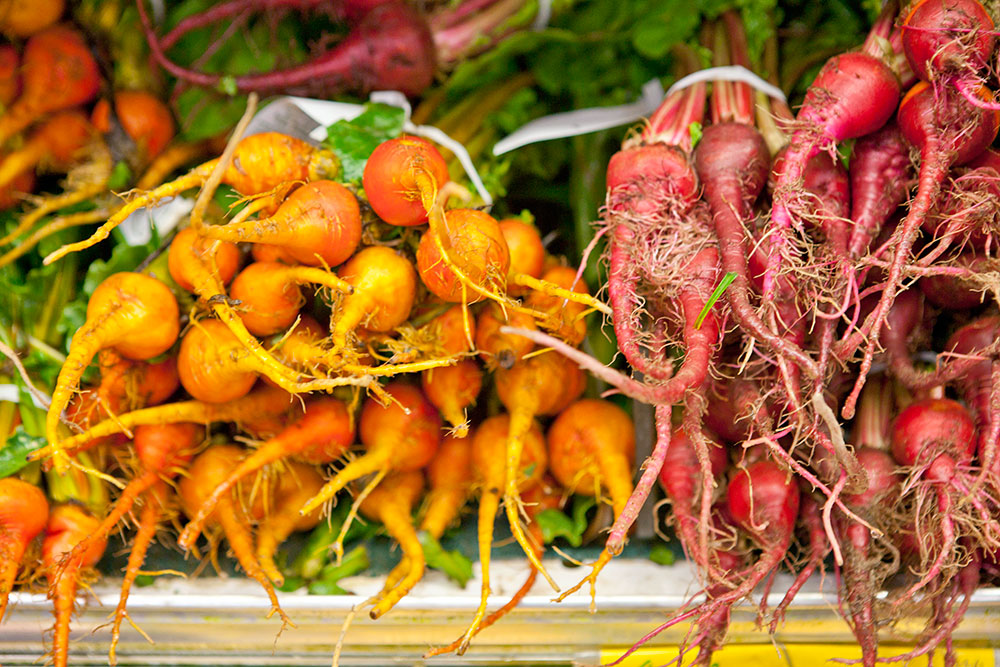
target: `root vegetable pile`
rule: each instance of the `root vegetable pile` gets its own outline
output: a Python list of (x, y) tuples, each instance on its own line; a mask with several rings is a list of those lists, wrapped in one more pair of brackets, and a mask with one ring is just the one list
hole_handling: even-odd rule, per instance
[[(363, 538), (381, 533), (399, 548), (380, 590), (354, 607), (375, 620), (391, 612), (434, 568), (463, 585), (474, 575), (466, 555), (445, 549), (456, 524), (474, 525), (479, 568), (473, 606), (451, 644), (431, 648), (425, 657), (474, 650), (479, 634), (511, 612), (533, 587), (561, 601), (609, 591), (605, 568), (625, 551), (641, 509), (660, 493), (657, 520), (698, 573), (691, 598), (610, 664), (618, 664), (664, 631), (684, 627), (672, 664), (710, 665), (725, 641), (734, 607), (751, 601), (761, 630), (778, 634), (800, 590), (822, 577), (869, 666), (944, 652), (946, 664), (955, 662), (954, 634), (976, 588), (1000, 582), (1000, 172), (995, 8), (972, 0), (889, 1), (862, 44), (821, 64), (796, 113), (742, 81), (697, 81), (672, 91), (610, 159), (597, 234), (604, 239), (603, 286), (586, 284), (587, 268), (556, 254), (536, 225), (476, 205), (436, 143), (398, 130), (345, 149), (332, 138), (318, 145), (273, 130), (225, 139), (182, 145), (169, 109), (147, 92), (109, 90), (80, 33), (68, 25), (0, 20), (0, 32), (26, 38), (23, 48), (0, 47), (0, 205), (46, 170), (68, 173), (65, 193), (34, 198), (0, 240), (0, 277), (42, 243), (40, 275), (89, 258), (145, 210), (189, 193), (195, 206), (146, 261), (121, 271), (118, 245), (102, 272), (86, 273), (87, 308), (59, 321), (69, 343), (64, 351), (0, 320), (0, 337), (57, 360), (48, 403), (7, 441), (30, 447), (0, 481), (0, 621), (16, 612), (17, 592), (46, 582), (55, 617), (49, 648), (55, 665), (69, 664), (72, 614), (116, 532), (132, 542), (111, 627), (110, 661), (114, 665), (132, 590), (160, 533), (176, 528), (169, 545), (221, 572), (220, 549), (266, 595), (276, 632), (294, 629), (294, 613), (281, 591), (346, 592), (337, 582), (369, 566)], [(170, 51), (194, 31), (266, 10), (316, 12), (316, 2), (231, 0), (185, 18), (158, 38), (140, 1), (137, 6), (155, 61), (181, 81), (242, 91), (301, 90), (326, 83), (350, 92), (390, 87), (416, 97), (437, 71), (469, 53), (468, 29), (490, 42), (509, 8), (487, 0), (456, 3), (428, 19), (400, 0), (344, 1), (329, 9), (351, 32), (312, 61), (275, 72), (230, 76), (174, 64)], [(701, 71), (707, 52), (715, 64), (754, 64), (739, 16), (727, 10), (703, 27), (701, 49), (683, 43), (670, 50), (679, 75)], [(496, 538), (506, 527), (525, 569), (523, 584), (496, 602)], [(577, 547), (585, 529), (602, 548), (560, 588), (556, 539)], [(636, 460), (636, 432), (625, 398), (652, 405), (654, 442), (646, 460)], [(879, 639), (917, 616), (924, 623), (903, 657), (880, 655)], [(595, 312), (605, 315), (621, 355), (609, 365), (596, 359)], [(311, 532), (298, 556), (283, 551), (292, 533)], [(792, 582), (771, 607), (768, 596), (780, 571)], [(99, 222), (86, 239), (65, 230)]]

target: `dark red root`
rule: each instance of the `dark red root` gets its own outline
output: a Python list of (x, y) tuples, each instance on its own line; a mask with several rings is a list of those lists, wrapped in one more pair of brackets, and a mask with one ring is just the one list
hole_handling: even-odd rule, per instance
[[(928, 633), (914, 650), (902, 655), (878, 658), (878, 663), (889, 663), (906, 662), (931, 653), (944, 642), (947, 650), (946, 664), (955, 664), (955, 656), (951, 642), (952, 635), (962, 621), (971, 601), (972, 596), (980, 582), (981, 559), (977, 551), (973, 550), (972, 561), (961, 569), (953, 581), (946, 601), (942, 604), (939, 612), (933, 614), (928, 626)], [(955, 601), (958, 596), (963, 596), (961, 601), (955, 608)], [(936, 597), (935, 602), (946, 593), (943, 592)]]
[[(630, 247), (633, 233), (626, 225), (616, 225), (613, 234), (614, 242), (610, 251), (609, 268), (610, 273), (608, 282), (609, 298), (614, 315), (613, 322), (615, 333), (619, 348), (632, 368), (650, 379), (657, 380), (667, 380), (673, 372), (669, 365), (660, 360), (649, 359), (643, 351), (643, 347), (637, 337), (641, 324), (638, 290), (638, 282), (639, 278), (636, 266), (625, 250)], [(651, 351), (663, 355), (665, 350)]]
[(783, 621), (788, 607), (806, 582), (821, 565), (829, 549), (829, 543), (826, 536), (826, 529), (823, 523), (819, 507), (807, 489), (803, 488), (801, 499), (799, 518), (808, 531), (809, 551), (809, 556), (805, 566), (801, 569), (780, 603), (774, 610), (769, 627), (769, 633), (774, 634)]
[(920, 579), (893, 601), (892, 607), (897, 609), (902, 605), (912, 599), (914, 595), (942, 575), (946, 564), (950, 558), (954, 558), (954, 552), (956, 541), (954, 523), (951, 515), (952, 509), (952, 499), (946, 485), (937, 483), (937, 508), (936, 513), (940, 518), (934, 548), (937, 552), (937, 556)]
[[(433, 38), (425, 21), (411, 8), (403, 3), (395, 2), (374, 7), (353, 29), (350, 34), (333, 48), (309, 62), (283, 70), (235, 77), (234, 82), (238, 91), (300, 91), (322, 86), (328, 96), (338, 91), (368, 92), (379, 89), (399, 90), (410, 96), (420, 95), (433, 80), (435, 61)], [(181, 67), (169, 59), (155, 36), (143, 2), (138, 2), (138, 7), (144, 30), (153, 56), (160, 65), (178, 79), (200, 86), (213, 87), (218, 86), (223, 76)]]

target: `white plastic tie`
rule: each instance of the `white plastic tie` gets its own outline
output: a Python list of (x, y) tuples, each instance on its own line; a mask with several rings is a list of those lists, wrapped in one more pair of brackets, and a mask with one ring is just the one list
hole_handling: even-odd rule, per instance
[(496, 143), (493, 149), (494, 155), (500, 155), (530, 144), (562, 138), (582, 135), (631, 123), (644, 118), (657, 109), (664, 98), (664, 91), (659, 79), (652, 79), (643, 85), (641, 97), (635, 102), (623, 105), (583, 109), (549, 115), (531, 121)]
[(667, 91), (667, 97), (675, 92), (699, 83), (715, 81), (727, 81), (744, 83), (780, 101), (787, 102), (787, 98), (783, 91), (743, 66), (734, 65), (708, 68), (698, 71), (684, 77), (674, 83)]

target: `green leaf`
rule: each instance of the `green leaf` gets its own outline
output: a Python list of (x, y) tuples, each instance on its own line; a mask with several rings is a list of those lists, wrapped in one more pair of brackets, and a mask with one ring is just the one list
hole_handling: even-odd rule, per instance
[(588, 496), (575, 496), (573, 501), (572, 518), (560, 510), (552, 509), (545, 509), (537, 515), (535, 519), (542, 531), (544, 543), (552, 543), (557, 537), (563, 537), (572, 547), (579, 547), (582, 543), (582, 537), (587, 527), (587, 513), (596, 503), (595, 498)]
[(420, 542), (423, 549), (425, 559), (428, 566), (443, 572), (452, 580), (459, 584), (463, 588), (472, 576), (472, 561), (458, 550), (446, 551), (435, 538), (425, 531), (420, 531), (419, 536)]
[(155, 577), (151, 575), (141, 574), (137, 575), (134, 581), (134, 585), (138, 587), (147, 587), (155, 583)]
[(120, 161), (115, 164), (109, 177), (107, 188), (113, 191), (117, 191), (125, 189), (132, 183), (133, 177), (131, 170), (125, 161)]
[(689, 124), (689, 132), (692, 145), (692, 149), (698, 145), (703, 135), (703, 131), (702, 124), (698, 122), (693, 122)]
[(218, 81), (217, 89), (224, 94), (231, 97), (237, 94), (238, 90), (236, 78), (232, 76), (224, 76)]
[(28, 435), (23, 426), (18, 426), (0, 449), (0, 478), (4, 478), (14, 474), (29, 464), (26, 457), (31, 453), (46, 446), (46, 439), (42, 436), (35, 437)]
[(378, 145), (401, 134), (405, 118), (404, 111), (397, 107), (374, 103), (367, 103), (362, 114), (351, 120), (342, 120), (328, 127), (324, 145), (336, 153), (342, 164), (342, 179), (348, 182), (360, 182), (367, 159)]
[(345, 578), (362, 572), (370, 567), (370, 559), (365, 545), (360, 545), (346, 553), (339, 565), (331, 563), (324, 567), (320, 573), (319, 578), (309, 584), (308, 589), (309, 594), (324, 595), (343, 595), (350, 593), (338, 585), (339, 581)]
[(637, 25), (633, 34), (633, 45), (640, 54), (649, 58), (663, 58), (672, 46), (691, 37), (701, 24), (701, 13), (688, 2), (681, 0), (665, 0), (655, 3), (659, 10)]
[(108, 260), (97, 260), (91, 263), (84, 279), (82, 292), (89, 298), (98, 285), (113, 273), (132, 271), (137, 267), (153, 252), (160, 246), (160, 240), (154, 227), (151, 240), (145, 244), (133, 246), (120, 242), (113, 248), (111, 256)]
[(660, 565), (671, 565), (675, 563), (676, 557), (672, 550), (665, 544), (661, 542), (653, 545), (650, 550), (649, 557), (650, 560)]
[(276, 586), (277, 589), (283, 592), (292, 592), (306, 585), (306, 580), (301, 577), (286, 577), (281, 586)]
[(700, 329), (704, 321), (711, 309), (732, 282), (736, 279), (737, 275), (735, 272), (728, 272), (722, 279), (704, 306), (695, 322), (695, 328)]
[[(350, 509), (350, 503), (344, 502), (334, 507), (327, 521), (321, 522), (308, 537), (305, 545), (292, 563), (282, 570), (287, 577), (301, 577), (308, 580), (319, 577), (326, 567), (331, 567), (330, 560), (333, 545), (340, 532)], [(376, 532), (375, 524), (353, 521), (344, 538), (345, 543), (369, 537)]]

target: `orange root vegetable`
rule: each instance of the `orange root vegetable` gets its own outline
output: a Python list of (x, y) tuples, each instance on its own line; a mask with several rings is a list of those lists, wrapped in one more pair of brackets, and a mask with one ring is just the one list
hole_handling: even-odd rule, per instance
[(294, 259), (291, 255), (285, 248), (275, 245), (263, 243), (254, 243), (251, 247), (251, 255), (255, 262), (278, 262), (286, 264), (292, 264), (296, 263)]
[[(244, 503), (235, 492), (220, 499), (209, 518), (210, 523), (218, 524), (227, 539), (231, 550), (247, 576), (255, 580), (263, 587), (269, 598), (272, 606), (268, 618), (277, 612), (285, 625), (293, 625), (288, 617), (281, 608), (272, 584), (257, 560), (249, 524), (250, 518), (243, 509)], [(243, 457), (243, 450), (233, 445), (218, 445), (206, 450), (196, 457), (189, 467), (187, 476), (181, 480), (178, 491), (183, 511), (189, 516), (194, 516), (212, 492), (228, 475)]]
[(598, 399), (581, 399), (562, 411), (549, 428), (547, 436), (550, 470), (561, 485), (572, 492), (600, 497), (602, 488), (610, 495), (615, 517), (620, 514), (632, 492), (632, 470), (635, 452), (635, 435), (633, 421), (626, 412), (613, 403)]
[(246, 395), (256, 382), (259, 373), (265, 375), (283, 389), (291, 393), (302, 393), (317, 390), (327, 390), (339, 386), (352, 385), (367, 386), (370, 379), (349, 377), (300, 381), (287, 377), (292, 371), (274, 361), (280, 374), (274, 372), (275, 366), (260, 359), (244, 346), (243, 342), (223, 323), (217, 320), (209, 319), (196, 322), (183, 338), (178, 355), (178, 370), (181, 383), (191, 396), (204, 402), (221, 403), (234, 400)]
[[(437, 452), (425, 470), (430, 487), (425, 502), (425, 509), (419, 527), (419, 531), (424, 531), (435, 539), (439, 539), (445, 531), (458, 517), (472, 490), (473, 479), (472, 468), (472, 438), (457, 438), (449, 435), (444, 437)], [(372, 600), (378, 601), (396, 587), (409, 571), (409, 564), (405, 555), (396, 567), (388, 574), (381, 593)]]
[[(173, 258), (172, 275), (176, 275), (200, 297), (255, 362), (256, 370), (278, 385), (292, 392), (306, 391), (299, 382), (299, 373), (284, 365), (249, 332), (243, 320), (225, 295), (224, 282), (234, 273), (239, 261), (238, 250), (231, 244), (215, 241), (220, 246), (214, 250), (198, 239), (197, 232), (191, 231), (184, 235), (176, 251), (171, 247), (172, 253), (168, 258), (168, 266)], [(317, 390), (322, 387), (311, 386)]]
[(28, 546), (45, 527), (48, 519), (48, 503), (44, 493), (36, 486), (12, 477), (0, 479), (0, 621), (2, 621), (7, 605), (9, 595), (13, 588), (25, 552)]
[[(266, 193), (286, 183), (317, 180), (337, 176), (340, 168), (339, 161), (333, 153), (324, 149), (316, 149), (306, 142), (286, 135), (271, 132), (251, 135), (240, 140), (230, 165), (224, 173), (222, 181), (246, 197)], [(86, 249), (102, 241), (133, 212), (190, 189), (203, 185), (216, 166), (216, 160), (212, 160), (195, 168), (186, 174), (132, 199), (120, 209), (87, 240), (66, 245), (46, 257), (44, 263), (49, 264), (70, 253)]]
[(0, 33), (10, 38), (27, 37), (33, 35), (55, 23), (61, 16), (65, 7), (64, 0), (44, 0), (40, 3), (27, 0), (3, 0), (0, 4)]
[(297, 189), (288, 196), (273, 215), (263, 220), (247, 220), (201, 229), (202, 235), (208, 238), (233, 242), (265, 243), (281, 247), (298, 262), (310, 266), (338, 266), (352, 256), (361, 240), (361, 223), (360, 208), (356, 198), (346, 187), (334, 181), (321, 180), (308, 183)]
[(134, 410), (161, 403), (176, 391), (179, 385), (175, 359), (170, 356), (157, 363), (150, 363), (125, 359), (111, 349), (104, 349), (98, 353), (98, 363), (101, 377), (100, 384), (95, 388), (85, 389), (73, 395), (66, 410), (67, 420), (82, 430), (86, 430), (103, 419), (115, 419), (118, 415)]
[(0, 105), (7, 108), (16, 98), (20, 92), (21, 85), (20, 72), (20, 58), (17, 50), (12, 44), (0, 45)]
[(304, 301), (299, 285), (312, 283), (340, 292), (351, 293), (353, 288), (335, 275), (323, 269), (305, 266), (292, 266), (271, 262), (254, 262), (247, 266), (235, 279), (230, 289), (230, 298), (240, 302), (240, 315), (249, 331), (257, 336), (268, 336), (283, 331), (293, 324)]
[[(529, 528), (532, 538), (539, 545), (539, 557), (542, 551), (543, 537), (540, 529), (534, 519), (542, 511), (549, 509), (559, 509), (561, 505), (561, 490), (554, 484), (547, 484), (545, 479), (539, 484), (525, 489), (522, 495), (526, 512), (530, 521)], [(473, 632), (474, 636), (497, 622), (515, 608), (532, 589), (537, 578), (538, 571), (531, 565), (528, 575), (521, 586), (504, 605), (487, 615)], [(468, 648), (464, 634), (449, 645), (433, 649), (424, 654), (424, 658), (460, 651), (460, 655)]]
[(113, 618), (109, 651), (109, 664), (113, 667), (117, 664), (116, 651), (120, 638), (122, 622), (128, 617), (127, 602), (133, 584), (140, 573), (149, 547), (155, 537), (163, 510), (168, 486), (160, 480), (145, 495), (144, 504), (138, 522), (120, 591), (119, 603), (116, 607)]
[[(445, 301), (470, 303), (480, 301), (484, 296), (484, 291), (496, 295), (504, 295), (510, 264), (509, 251), (497, 221), (486, 213), (475, 209), (454, 209), (444, 213), (444, 226), (447, 230), (447, 236), (441, 239), (437, 230), (431, 229), (424, 233), (417, 250), (417, 266), (421, 279), (431, 292)], [(453, 262), (468, 279), (462, 280), (451, 267)], [(481, 289), (477, 290), (470, 289), (469, 280)], [(447, 261), (441, 252), (447, 253), (451, 261)]]
[(425, 327), (438, 347), (438, 351), (443, 354), (453, 356), (465, 354), (474, 351), (474, 338), (476, 330), (476, 321), (469, 309), (459, 305), (448, 308), (445, 312), (431, 320)]
[(138, 498), (161, 480), (173, 478), (192, 458), (197, 447), (204, 439), (204, 429), (196, 424), (183, 422), (172, 424), (138, 426), (135, 431), (134, 445), (141, 464), (141, 472), (128, 483), (109, 512), (94, 530), (74, 547), (67, 562), (71, 563), (74, 557), (87, 551), (93, 543), (106, 541), (107, 537), (130, 511)]
[(360, 504), (360, 512), (371, 519), (381, 521), (386, 530), (400, 546), (409, 568), (407, 574), (395, 588), (375, 603), (370, 613), (371, 619), (377, 619), (389, 610), (410, 591), (422, 577), (425, 569), (425, 562), (422, 548), (412, 522), (411, 514), (424, 488), (423, 474), (418, 469), (388, 475)]
[[(22, 147), (8, 154), (0, 165), (0, 188), (4, 188), (13, 183), (18, 176), (25, 172), (34, 170), (37, 165), (54, 170), (65, 170), (70, 166), (94, 135), (94, 130), (85, 116), (77, 111), (63, 111), (52, 116), (32, 132)], [(0, 125), (5, 116), (0, 116)]]
[(99, 522), (82, 507), (75, 504), (64, 504), (53, 507), (50, 512), (42, 547), (42, 566), (48, 574), (49, 584), (49, 596), (53, 601), (55, 622), (53, 631), (52, 648), (53, 666), (58, 667), (68, 667), (70, 625), (79, 579), (83, 571), (94, 566), (100, 559), (106, 547), (106, 540), (95, 540), (86, 551), (64, 560), (77, 544), (92, 533)]
[(156, 363), (126, 359), (110, 349), (103, 349), (98, 355), (101, 378), (101, 382), (97, 389), (97, 396), (105, 407), (105, 413), (110, 408), (116, 414), (160, 404), (171, 396), (180, 386), (175, 357), (168, 357)]
[(531, 330), (536, 330), (534, 318), (527, 314), (516, 312), (508, 312), (509, 320), (505, 318), (503, 309), (498, 304), (490, 303), (478, 315), (475, 339), (476, 348), (488, 369), (504, 368), (508, 370), (534, 349), (534, 343), (525, 337), (501, 333), (500, 328), (504, 326), (514, 326)]
[[(168, 107), (154, 95), (143, 91), (117, 91), (114, 95), (114, 108), (117, 121), (135, 144), (137, 151), (135, 157), (139, 164), (146, 164), (161, 153), (173, 138), (176, 130), (173, 117)], [(92, 122), (100, 131), (106, 133), (111, 130), (110, 107), (106, 100), (100, 100), (92, 112)]]
[[(242, 429), (257, 433), (273, 434), (283, 428), (284, 422), (301, 408), (301, 403), (288, 393), (276, 387), (261, 385), (247, 395), (235, 400), (221, 404), (198, 401), (187, 401), (146, 408), (119, 415), (116, 419), (103, 421), (74, 436), (69, 437), (60, 443), (67, 452), (74, 451), (97, 439), (125, 432), (143, 425), (152, 425), (188, 422), (207, 424), (221, 422), (236, 422)], [(40, 460), (53, 454), (54, 448), (50, 445), (29, 455), (29, 460)]]
[[(601, 489), (607, 490), (610, 497), (615, 519), (621, 515), (633, 491), (632, 473), (635, 451), (635, 434), (632, 419), (619, 407), (608, 401), (596, 399), (582, 399), (572, 404), (555, 419), (548, 432), (549, 462), (551, 472), (560, 484), (571, 491), (601, 497)], [(563, 598), (586, 582), (590, 582), (593, 599), (597, 575), (611, 559), (611, 553), (605, 548), (586, 578), (569, 591), (564, 592)]]
[[(189, 550), (193, 547), (204, 523), (221, 498), (228, 497), (232, 489), (240, 480), (272, 463), (293, 457), (310, 464), (326, 464), (336, 460), (346, 452), (354, 440), (355, 432), (351, 417), (347, 407), (342, 401), (328, 396), (309, 401), (302, 417), (288, 426), (273, 438), (260, 445), (253, 454), (242, 460), (209, 495), (178, 537), (178, 545), (182, 548)], [(301, 499), (296, 511), (311, 497), (320, 490), (321, 484), (311, 494)]]
[(464, 438), (468, 434), (469, 425), (465, 410), (474, 404), (482, 388), (483, 374), (477, 362), (471, 359), (464, 359), (453, 365), (424, 371), (421, 378), (423, 391), (432, 404), (440, 411), (443, 418), (453, 426), (452, 432), (455, 437)]
[(423, 280), (433, 292), (446, 300), (468, 302), (485, 298), (495, 299), (516, 310), (518, 305), (506, 298), (504, 289), (509, 261), (506, 243), (494, 219), (482, 212), (469, 210), (443, 211), (439, 188), (448, 181), (447, 165), (439, 152), (428, 142), (418, 138), (405, 136), (382, 143), (368, 159), (363, 177), (366, 196), (377, 215), (390, 224), (409, 226), (430, 222), (430, 227), (418, 250), (418, 263)]
[[(0, 211), (13, 208), (21, 204), (34, 189), (36, 181), (35, 174), (29, 170), (18, 175), (6, 186), (0, 190)], [(32, 239), (26, 239), (26, 242), (32, 242), (31, 248), (37, 243)], [(21, 256), (27, 252), (23, 251), (17, 256)], [(9, 260), (5, 263), (8, 263), (13, 260)]]
[(310, 530), (321, 521), (321, 513), (319, 509), (307, 515), (300, 515), (299, 510), (303, 503), (318, 492), (325, 482), (314, 466), (295, 462), (287, 462), (286, 467), (279, 475), (273, 498), (273, 503), (264, 519), (259, 524), (257, 530), (257, 558), (265, 574), (278, 586), (283, 585), (284, 579), (275, 562), (274, 557), (279, 546), (294, 532)]
[(0, 118), (0, 144), (6, 143), (10, 138), (30, 125), (41, 115), (63, 110), (89, 102), (96, 96), (100, 85), (100, 74), (96, 63), (90, 53), (89, 47), (81, 34), (72, 28), (56, 24), (28, 38), (22, 56), (22, 94)]
[(145, 360), (162, 354), (175, 343), (179, 330), (179, 314), (176, 300), (170, 290), (160, 281), (142, 274), (123, 272), (110, 275), (94, 291), (88, 303), (86, 322), (72, 337), (70, 352), (60, 371), (46, 418), (46, 436), (52, 449), (53, 463), (57, 472), (65, 472), (68, 462), (60, 447), (58, 429), (60, 416), (75, 391), (84, 371), (99, 350), (111, 347), (128, 359)]
[(586, 385), (586, 378), (578, 366), (557, 354), (546, 353), (520, 361), (508, 370), (501, 369), (496, 372), (496, 385), (499, 398), (509, 412), (511, 421), (506, 453), (507, 473), (504, 495), (504, 506), (513, 534), (532, 563), (546, 579), (552, 588), (558, 592), (558, 587), (545, 570), (527, 539), (520, 522), (521, 503), (518, 492), (516, 472), (524, 442), (525, 435), (531, 427), (535, 416), (558, 414), (579, 397)]
[(434, 456), (441, 442), (441, 421), (436, 409), (416, 387), (396, 381), (387, 385), (384, 389), (392, 403), (383, 405), (369, 398), (363, 407), (359, 424), (360, 439), (367, 451), (364, 455), (350, 462), (311, 499), (303, 506), (302, 513), (310, 512), (330, 499), (350, 482), (375, 472), (407, 472), (422, 469)]
[(173, 280), (182, 288), (190, 292), (197, 292), (199, 287), (204, 285), (206, 268), (215, 275), (216, 280), (224, 285), (228, 285), (236, 274), (240, 261), (240, 251), (236, 245), (228, 242), (208, 240), (202, 237), (192, 228), (188, 227), (178, 232), (172, 241), (168, 253), (168, 270)]
[(579, 345), (586, 336), (586, 323), (583, 316), (588, 307), (594, 308), (610, 315), (610, 309), (589, 295), (587, 286), (582, 279), (577, 280), (576, 271), (568, 267), (558, 266), (550, 269), (544, 273), (541, 280), (520, 281), (534, 290), (525, 301), (527, 306), (549, 317), (542, 325), (553, 331), (555, 336), (574, 346)]
[(541, 277), (544, 269), (545, 257), (545, 250), (539, 233), (536, 227), (518, 219), (502, 219), (498, 224), (508, 247), (510, 258), (510, 268), (506, 286), (508, 293), (517, 296), (525, 294), (528, 290), (516, 282), (516, 278), (520, 276), (526, 276), (537, 279)]
[(419, 137), (404, 136), (381, 143), (374, 151), (366, 163), (363, 175), (363, 186), (370, 205), (380, 218), (391, 225), (404, 226), (413, 226), (426, 223), (428, 216), (424, 201), (435, 199), (438, 188), (449, 180), (447, 164), (438, 150), (428, 141)]
[(420, 530), (426, 531), (435, 538), (440, 538), (448, 527), (456, 520), (472, 489), (472, 439), (445, 436), (437, 452), (426, 468), (426, 473), (430, 488), (427, 499), (426, 508), (420, 524)]
[[(510, 466), (508, 460), (507, 443), (512, 435), (512, 418), (506, 414), (486, 419), (477, 429), (472, 439), (472, 462), (477, 484), (480, 488), (478, 520), (478, 545), (482, 576), (482, 582), (480, 602), (472, 622), (461, 640), (459, 651), (463, 653), (478, 630), (486, 616), (488, 598), (491, 592), (489, 575), (494, 525), (501, 498), (511, 486), (519, 490), (525, 490), (539, 483), (546, 471), (547, 455), (544, 436), (532, 418), (528, 417), (528, 424), (519, 438), (520, 445), (515, 464)], [(540, 562), (537, 548), (530, 547), (533, 566), (536, 561)], [(517, 514), (511, 523), (520, 522)]]
[(415, 298), (417, 277), (412, 264), (392, 249), (384, 246), (370, 246), (360, 251), (339, 269), (339, 276), (353, 287), (354, 292), (344, 297), (334, 315), (331, 334), (334, 352), (347, 348), (347, 336), (359, 325), (373, 332), (388, 332), (406, 321), (409, 316)]

